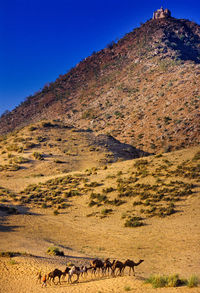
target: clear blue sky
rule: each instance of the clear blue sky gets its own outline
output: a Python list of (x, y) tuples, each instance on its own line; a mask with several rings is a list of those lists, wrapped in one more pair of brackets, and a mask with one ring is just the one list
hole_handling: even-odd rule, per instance
[(79, 61), (88, 56), (94, 51), (98, 51), (104, 48), (110, 41), (118, 39), (152, 17), (152, 12), (162, 6), (171, 10), (173, 16), (177, 18), (186, 18), (194, 21), (200, 24), (200, 0), (150, 0), (146, 1), (122, 0), (46, 0), (0, 0), (0, 39), (1, 43), (0, 48), (0, 116), (6, 109), (11, 110), (27, 97), (43, 87), (48, 82), (54, 81), (60, 74), (64, 74), (72, 67), (76, 65)]

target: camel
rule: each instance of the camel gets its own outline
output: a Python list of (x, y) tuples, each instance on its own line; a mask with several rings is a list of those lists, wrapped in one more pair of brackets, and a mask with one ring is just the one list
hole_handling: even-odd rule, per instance
[(123, 263), (122, 262), (117, 260), (117, 261), (114, 262), (111, 268), (112, 269), (112, 273), (113, 277), (115, 274), (115, 270), (118, 269), (119, 276), (120, 275), (122, 275), (124, 268), (125, 267)]
[(55, 285), (54, 279), (56, 278), (54, 277), (58, 277), (59, 280), (58, 283), (61, 284), (60, 279), (62, 275), (65, 275), (65, 271), (64, 274), (61, 270), (57, 269), (53, 270), (55, 271), (50, 272), (47, 276), (47, 280), (51, 280), (50, 281), (52, 280)]
[(80, 275), (81, 275), (87, 271), (87, 268), (85, 266), (82, 268), (74, 266), (68, 271), (68, 283), (71, 282), (72, 284), (72, 280), (71, 279), (74, 274), (78, 275), (77, 276), (77, 279), (73, 282), (78, 282)]
[(86, 266), (81, 266), (81, 268), (80, 268), (82, 272), (81, 275), (82, 276), (87, 276), (88, 274), (88, 270), (90, 269)]
[(135, 275), (134, 267), (137, 266), (143, 262), (145, 260), (140, 260), (136, 263), (133, 261), (128, 259), (124, 262), (124, 266), (123, 270), (124, 272), (125, 267), (129, 267), (129, 276), (131, 273), (131, 268), (133, 272), (133, 275)]
[(113, 260), (112, 264), (109, 259), (110, 258), (107, 258), (104, 263), (103, 266), (103, 273), (105, 273), (105, 276), (107, 271), (109, 275), (109, 272), (115, 262), (115, 260)]
[(94, 275), (96, 274), (96, 271), (98, 268), (100, 273), (100, 268), (103, 272), (104, 263), (99, 259), (95, 259), (91, 261), (90, 260), (90, 265), (91, 265), (89, 269), (91, 269), (92, 267)]

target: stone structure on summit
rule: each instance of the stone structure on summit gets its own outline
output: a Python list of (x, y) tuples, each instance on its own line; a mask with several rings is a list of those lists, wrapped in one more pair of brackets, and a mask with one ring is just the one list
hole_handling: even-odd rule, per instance
[(153, 13), (153, 19), (160, 19), (167, 18), (171, 17), (171, 13), (169, 9), (163, 9), (163, 7), (162, 7)]

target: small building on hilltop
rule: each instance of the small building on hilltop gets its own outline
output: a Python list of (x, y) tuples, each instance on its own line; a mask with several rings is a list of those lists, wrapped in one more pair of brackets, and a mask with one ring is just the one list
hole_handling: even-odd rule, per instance
[(163, 7), (162, 7), (153, 13), (153, 19), (160, 19), (167, 18), (171, 17), (171, 13), (169, 9), (163, 9)]

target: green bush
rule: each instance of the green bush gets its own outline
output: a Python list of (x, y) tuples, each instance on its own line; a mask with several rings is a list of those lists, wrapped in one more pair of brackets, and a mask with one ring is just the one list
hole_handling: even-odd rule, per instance
[(192, 275), (188, 280), (187, 285), (189, 288), (197, 287), (199, 283), (199, 280), (197, 276), (196, 275)]
[(125, 286), (124, 289), (124, 291), (131, 291), (132, 290), (130, 286)]
[(55, 216), (59, 214), (59, 211), (58, 210), (54, 210), (54, 212), (53, 212)]
[(106, 216), (112, 212), (113, 210), (108, 208), (104, 208), (101, 212), (102, 215), (105, 216)]
[(55, 247), (50, 247), (47, 249), (47, 253), (50, 255), (53, 255), (64, 256), (64, 252), (59, 250), (59, 248)]
[(139, 227), (144, 226), (144, 223), (140, 221), (143, 219), (140, 217), (128, 217), (130, 218), (126, 219), (124, 226), (127, 227)]
[(34, 152), (33, 155), (34, 158), (38, 160), (44, 160), (44, 158), (42, 154), (38, 152)]
[(33, 131), (37, 129), (37, 127), (33, 126), (32, 125), (29, 129), (29, 131)]
[(195, 161), (200, 160), (200, 151), (198, 151), (195, 155), (192, 160)]
[(188, 281), (184, 279), (180, 279), (178, 274), (174, 274), (176, 275), (165, 276), (155, 275), (150, 276), (148, 279), (146, 279), (145, 283), (149, 283), (152, 284), (153, 288), (170, 287), (177, 287), (185, 285), (189, 282)]
[(149, 283), (152, 284), (153, 289), (154, 288), (158, 288), (165, 287), (167, 283), (167, 277), (165, 276), (164, 276), (155, 275), (151, 276), (147, 279), (146, 279), (145, 283)]
[(42, 122), (41, 126), (45, 128), (54, 127), (55, 125), (50, 122)]

